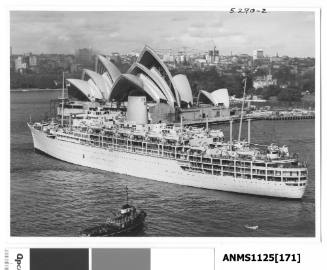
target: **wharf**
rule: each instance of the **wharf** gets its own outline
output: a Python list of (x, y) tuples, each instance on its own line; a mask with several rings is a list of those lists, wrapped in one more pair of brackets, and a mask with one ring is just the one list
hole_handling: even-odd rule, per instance
[(265, 117), (257, 119), (258, 120), (296, 120), (311, 119), (315, 119), (315, 115), (302, 115), (300, 116), (275, 116)]
[[(233, 119), (233, 117), (231, 116), (227, 116), (225, 117), (207, 118), (200, 119), (194, 120), (183, 120), (183, 124), (184, 126), (201, 125), (206, 125), (208, 122), (208, 124), (221, 123), (227, 122)], [(179, 126), (180, 124), (180, 122), (175, 122), (177, 123), (173, 123), (174, 125)]]
[[(240, 116), (225, 116), (227, 117), (207, 118), (209, 119), (202, 118), (204, 119), (190, 120), (185, 120), (183, 121), (183, 125), (188, 126), (193, 126), (191, 125), (198, 126), (196, 125), (202, 126), (207, 124), (212, 124), (225, 123), (230, 121), (231, 120), (236, 121), (236, 122), (240, 121)], [(294, 115), (284, 116), (280, 115), (262, 116), (253, 116), (245, 115), (242, 120), (249, 120), (247, 119), (256, 120), (300, 120), (311, 119), (315, 119), (315, 115), (313, 114), (309, 114), (311, 115)], [(179, 121), (178, 123), (173, 123), (177, 126), (181, 125), (180, 124)]]

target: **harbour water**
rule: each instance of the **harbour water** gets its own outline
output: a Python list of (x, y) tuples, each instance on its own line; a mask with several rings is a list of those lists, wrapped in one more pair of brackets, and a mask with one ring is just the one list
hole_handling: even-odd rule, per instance
[[(170, 184), (97, 170), (71, 164), (34, 152), (31, 136), (26, 124), (30, 117), (34, 120), (41, 120), (49, 110), (49, 100), (60, 96), (60, 91), (16, 91), (11, 93), (11, 215), (11, 236), (78, 236), (79, 231), (87, 227), (103, 222), (109, 214), (120, 207), (125, 198), (124, 187), (129, 186), (131, 203), (148, 212), (146, 226), (139, 236), (184, 236), (239, 237), (315, 237), (315, 158), (314, 151), (315, 143), (314, 120), (280, 121), (252, 121), (251, 126), (252, 142), (263, 144), (275, 143), (288, 145), (291, 152), (298, 152), (301, 159), (308, 162), (309, 182), (305, 195), (302, 200), (296, 201), (281, 199), (260, 197), (208, 190)], [(226, 137), (229, 137), (229, 125), (221, 125)], [(234, 124), (234, 139), (237, 135), (238, 127)], [(247, 137), (246, 122), (242, 134)], [(247, 226), (258, 226), (257, 230), (248, 229)]]

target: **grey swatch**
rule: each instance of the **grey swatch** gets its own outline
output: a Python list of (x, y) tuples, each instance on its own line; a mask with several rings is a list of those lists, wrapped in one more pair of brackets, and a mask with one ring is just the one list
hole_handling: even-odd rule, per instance
[(123, 248), (119, 249), (92, 249), (92, 270), (150, 270), (150, 259), (151, 261), (150, 249), (126, 249)]

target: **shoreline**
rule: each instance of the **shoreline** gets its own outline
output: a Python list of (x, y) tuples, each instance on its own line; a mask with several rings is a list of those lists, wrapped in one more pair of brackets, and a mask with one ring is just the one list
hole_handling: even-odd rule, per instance
[(16, 89), (10, 89), (10, 92), (29, 92), (44, 91), (61, 91), (63, 90), (59, 88), (57, 89), (51, 89), (47, 88), (43, 89), (37, 88), (26, 88), (28, 89), (23, 88), (20, 88)]

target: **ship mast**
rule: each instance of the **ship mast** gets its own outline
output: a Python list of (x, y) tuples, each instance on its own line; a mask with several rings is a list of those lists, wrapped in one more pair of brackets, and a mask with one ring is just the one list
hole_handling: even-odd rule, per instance
[(232, 149), (233, 139), (233, 119), (231, 119), (230, 122), (230, 149)]
[(62, 83), (62, 101), (61, 116), (61, 125), (63, 128), (64, 113), (64, 73), (65, 73), (63, 70)]
[(206, 130), (208, 133), (209, 129), (208, 116), (206, 113)]
[(128, 204), (128, 199), (129, 201), (128, 194), (128, 186), (125, 187), (126, 197), (126, 204)]
[(245, 99), (246, 86), (247, 82), (247, 78), (245, 76), (244, 83), (243, 98), (241, 112), (240, 125), (239, 127), (238, 142), (240, 142), (241, 135), (242, 125), (243, 118), (243, 114)]
[(249, 118), (248, 121), (248, 143), (250, 146), (251, 140), (251, 118)]

